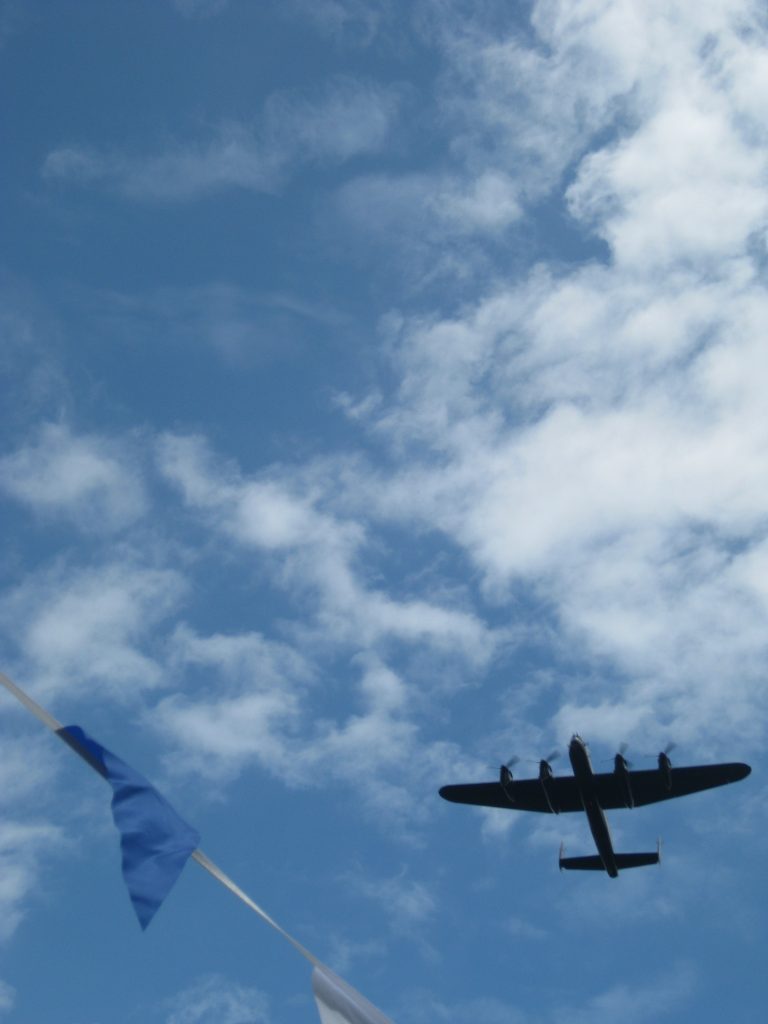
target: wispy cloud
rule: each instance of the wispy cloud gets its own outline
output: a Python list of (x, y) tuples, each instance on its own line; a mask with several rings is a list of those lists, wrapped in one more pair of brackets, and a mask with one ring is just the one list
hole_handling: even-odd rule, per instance
[(447, 1023), (481, 1019), (488, 1024), (563, 1024), (567, 1021), (573, 1021), (577, 1024), (611, 1024), (617, 1020), (624, 1020), (631, 1024), (655, 1017), (664, 1018), (674, 1013), (694, 991), (697, 979), (695, 970), (687, 963), (683, 962), (676, 965), (671, 973), (650, 979), (645, 987), (619, 984), (593, 997), (583, 1006), (571, 1006), (553, 1010), (544, 1005), (537, 1010), (535, 1017), (515, 1004), (491, 997), (467, 1000), (449, 1005), (434, 997), (422, 992), (410, 997), (411, 1006), (415, 1013), (414, 1019), (420, 1021), (439, 1020)]
[(348, 319), (343, 312), (331, 305), (288, 292), (262, 292), (223, 281), (214, 281), (193, 287), (164, 287), (132, 293), (113, 290), (91, 290), (74, 292), (69, 297), (85, 314), (94, 331), (134, 345), (138, 342), (152, 345), (161, 331), (164, 345), (188, 354), (196, 346), (206, 346), (226, 360), (250, 366), (265, 362), (300, 358), (306, 346), (307, 327), (311, 326), (318, 332), (339, 333), (348, 327)]
[(364, 524), (334, 510), (334, 481), (309, 472), (270, 474), (251, 480), (242, 478), (235, 466), (220, 465), (201, 438), (167, 436), (157, 446), (161, 471), (180, 489), (186, 503), (203, 515), (209, 524), (244, 547), (279, 558), (284, 582), (299, 591), (315, 593), (318, 625), (328, 641), (373, 645), (390, 637), (455, 651), (478, 665), (488, 662), (500, 637), (495, 637), (473, 613), (418, 598), (398, 600), (365, 584), (359, 562), (367, 539)]
[(256, 988), (242, 986), (219, 975), (210, 975), (166, 1002), (166, 1024), (269, 1024), (271, 1017), (268, 1011), (268, 1002), (264, 994)]
[(342, 214), (362, 229), (375, 232), (388, 242), (423, 234), (426, 230), (435, 243), (447, 238), (475, 235), (498, 235), (521, 217), (523, 212), (514, 181), (505, 172), (488, 170), (478, 176), (442, 176), (413, 174), (397, 177), (380, 175), (357, 178), (342, 186), (336, 199)]
[(130, 454), (115, 443), (97, 436), (74, 435), (65, 424), (43, 424), (33, 442), (0, 459), (0, 489), (44, 516), (63, 516), (72, 520), (83, 529), (100, 532), (115, 530), (131, 523), (143, 514), (146, 504), (141, 476)]
[(381, 31), (395, 21), (392, 0), (288, 0), (285, 6), (290, 15), (309, 22), (315, 29), (338, 44), (359, 47), (368, 47)]
[[(4, 732), (1, 736), (3, 756), (0, 766), (0, 807), (5, 811), (16, 806), (26, 808), (33, 794), (43, 792), (49, 789), (56, 772), (56, 767), (49, 737), (45, 736), (14, 736)], [(4, 708), (3, 719), (14, 709)]]
[[(13, 935), (24, 914), (24, 906), (37, 887), (39, 859), (61, 842), (61, 831), (53, 825), (14, 821), (5, 818), (0, 823), (0, 941), (5, 941)], [(12, 995), (4, 984), (0, 989), (0, 1011), (3, 997), (8, 1001)]]
[(298, 166), (305, 163), (334, 165), (380, 150), (389, 137), (402, 99), (399, 88), (341, 77), (332, 82), (318, 98), (309, 99), (286, 93), (274, 93), (265, 103), (261, 116), (254, 125), (237, 122), (222, 123), (207, 141), (191, 144), (180, 143), (159, 153), (140, 156), (115, 152), (103, 152), (79, 145), (62, 146), (48, 154), (43, 166), (42, 175), (50, 180), (102, 186), (136, 200), (168, 202), (188, 201), (226, 188), (239, 188), (268, 193), (278, 191)]
[(12, 1010), (15, 1004), (16, 993), (14, 988), (6, 982), (0, 980), (0, 1013), (6, 1013)]
[(552, 1020), (557, 1024), (568, 1022), (576, 1024), (609, 1024), (619, 1019), (630, 1024), (647, 1020), (651, 1017), (671, 1015), (694, 991), (697, 981), (697, 973), (690, 963), (680, 962), (668, 976), (655, 978), (649, 986), (635, 987), (624, 984), (618, 984), (591, 999), (584, 1008), (576, 1009), (570, 1007), (555, 1014)]
[[(420, 730), (418, 704), (405, 681), (373, 654), (355, 658), (356, 677), (344, 686), (341, 706), (334, 701), (318, 665), (311, 665), (288, 647), (253, 636), (196, 638), (185, 629), (174, 645), (205, 651), (206, 686), (198, 687), (187, 669), (183, 691), (161, 699), (146, 717), (147, 726), (165, 737), (169, 752), (167, 759), (170, 769), (220, 781), (235, 778), (246, 766), (257, 765), (289, 786), (322, 786), (332, 781), (355, 789), (359, 808), (403, 840), (433, 808), (433, 782), (447, 763), (460, 766), (462, 759), (454, 745), (427, 739)], [(210, 687), (210, 673), (215, 672), (216, 688)], [(182, 655), (188, 668), (192, 658)], [(178, 668), (179, 652), (172, 659)]]
[(223, 12), (229, 4), (229, 0), (170, 0), (173, 7), (177, 9), (179, 13), (185, 16), (203, 18), (210, 17)]
[(427, 959), (435, 959), (436, 954), (427, 936), (430, 922), (435, 918), (437, 908), (434, 890), (431, 886), (410, 877), (405, 869), (392, 876), (376, 877), (367, 868), (366, 871), (354, 871), (344, 876), (343, 883), (357, 895), (375, 904), (387, 921), (391, 932), (400, 941), (405, 938), (416, 943), (422, 955)]

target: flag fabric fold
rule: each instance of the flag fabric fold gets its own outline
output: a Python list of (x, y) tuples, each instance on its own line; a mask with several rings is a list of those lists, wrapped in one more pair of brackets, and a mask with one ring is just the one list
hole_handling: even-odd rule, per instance
[(391, 1020), (386, 1016), (350, 985), (324, 965), (317, 965), (312, 971), (312, 987), (322, 1024), (392, 1024)]
[(114, 822), (121, 836), (122, 872), (134, 908), (142, 928), (146, 928), (177, 880), (187, 860), (199, 844), (200, 836), (144, 777), (85, 733), (79, 726), (71, 725), (57, 730), (61, 738), (107, 779), (113, 789), (112, 810)]

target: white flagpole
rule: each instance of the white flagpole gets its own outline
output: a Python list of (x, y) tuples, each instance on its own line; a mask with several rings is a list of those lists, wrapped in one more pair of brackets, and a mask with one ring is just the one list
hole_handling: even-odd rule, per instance
[(191, 857), (217, 880), (280, 934), (303, 956), (316, 967), (323, 967), (322, 962), (284, 929), (265, 911), (242, 890), (215, 864), (199, 849), (193, 852)]
[(44, 709), (31, 698), (23, 691), (10, 679), (4, 673), (0, 672), (0, 683), (12, 694), (36, 717), (53, 732), (57, 733), (63, 726)]

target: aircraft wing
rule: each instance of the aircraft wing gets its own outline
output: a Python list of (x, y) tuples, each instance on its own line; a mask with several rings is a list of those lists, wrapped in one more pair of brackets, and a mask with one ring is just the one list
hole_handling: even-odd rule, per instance
[(584, 810), (575, 778), (571, 775), (548, 780), (546, 793), (539, 779), (515, 780), (505, 788), (498, 782), (493, 782), (443, 786), (439, 792), (443, 798), (452, 802), (517, 810), (525, 810), (546, 813), (551, 813), (547, 795), (558, 811), (571, 811)]
[[(724, 764), (672, 768), (668, 784), (665, 775), (659, 769), (631, 771), (629, 776), (634, 805), (641, 806), (717, 787), (738, 781), (750, 774), (751, 766), (741, 763), (728, 763)], [(594, 781), (600, 805), (605, 809), (621, 808), (626, 806), (625, 793), (620, 779), (614, 772), (595, 775)]]
[[(452, 802), (516, 810), (551, 813), (550, 801), (555, 810), (565, 813), (584, 810), (576, 780), (572, 775), (548, 779), (546, 793), (539, 779), (514, 780), (505, 788), (498, 782), (442, 786), (439, 792), (444, 799)], [(716, 765), (671, 768), (669, 788), (666, 777), (659, 769), (631, 771), (630, 777), (634, 806), (641, 806), (685, 795), (735, 782), (747, 776), (752, 769), (742, 762)], [(627, 807), (626, 796), (621, 778), (615, 772), (595, 774), (592, 778), (599, 804), (606, 810)]]

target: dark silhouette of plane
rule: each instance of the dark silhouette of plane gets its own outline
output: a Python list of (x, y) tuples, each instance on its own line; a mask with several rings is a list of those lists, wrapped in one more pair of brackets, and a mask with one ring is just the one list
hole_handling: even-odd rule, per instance
[(610, 877), (617, 877), (620, 869), (656, 864), (660, 861), (660, 849), (650, 853), (615, 853), (604, 811), (616, 808), (633, 808), (728, 784), (745, 778), (751, 771), (749, 764), (737, 763), (674, 768), (669, 757), (669, 748), (658, 755), (658, 769), (632, 771), (622, 752), (615, 754), (613, 772), (594, 774), (586, 744), (579, 735), (573, 735), (568, 750), (574, 776), (556, 777), (547, 759), (540, 761), (538, 778), (515, 781), (508, 765), (501, 765), (499, 782), (443, 786), (439, 792), (447, 801), (484, 806), (549, 813), (585, 811), (598, 852), (597, 856), (564, 857), (561, 845), (559, 864), (561, 870), (605, 870)]

